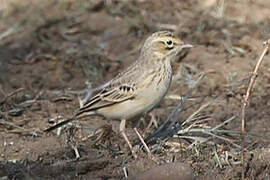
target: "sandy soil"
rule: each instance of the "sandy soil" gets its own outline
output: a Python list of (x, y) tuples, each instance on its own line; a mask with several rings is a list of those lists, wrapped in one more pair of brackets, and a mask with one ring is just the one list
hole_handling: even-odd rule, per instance
[[(190, 166), (193, 174), (198, 179), (241, 179), (241, 156), (240, 152), (241, 106), (251, 73), (263, 48), (263, 42), (270, 37), (270, 2), (266, 0), (249, 1), (245, 0), (210, 0), (202, 1), (196, 0), (184, 1), (165, 0), (99, 1), (76, 1), (66, 0), (36, 1), (2, 0), (0, 7), (0, 179), (125, 179), (123, 168), (127, 170), (129, 177), (134, 177), (158, 165), (181, 162)], [(153, 112), (157, 118), (158, 126), (162, 124), (179, 103), (179, 98), (186, 95), (201, 75), (205, 74), (204, 78), (197, 83), (190, 97), (185, 102), (181, 113), (177, 113), (175, 117), (179, 125), (187, 119), (201, 107), (208, 104), (194, 116), (194, 120), (181, 127), (181, 131), (193, 124), (192, 128), (202, 130), (196, 133), (188, 132), (148, 143), (149, 147), (153, 152), (153, 157), (148, 157), (143, 148), (137, 146), (137, 160), (132, 157), (123, 139), (115, 130), (119, 122), (107, 120), (101, 117), (92, 117), (69, 125), (60, 132), (43, 133), (44, 129), (72, 115), (73, 111), (79, 107), (77, 92), (88, 87), (94, 87), (107, 81), (135, 60), (138, 55), (141, 44), (148, 35), (160, 29), (168, 29), (173, 31), (186, 42), (196, 46), (173, 63), (174, 81), (166, 97)], [(246, 165), (245, 173), (246, 179), (270, 179), (270, 122), (270, 97), (269, 93), (270, 71), (269, 54), (267, 54), (259, 71), (258, 77), (250, 99), (246, 114), (247, 127), (246, 146)], [(148, 114), (128, 122), (127, 133), (133, 143), (139, 141), (133, 129), (136, 126), (143, 137), (148, 137), (157, 129), (153, 126), (146, 128), (151, 118)], [(202, 132), (223, 123), (231, 117), (235, 117), (210, 136)], [(76, 160), (72, 146), (78, 147), (81, 158)]]

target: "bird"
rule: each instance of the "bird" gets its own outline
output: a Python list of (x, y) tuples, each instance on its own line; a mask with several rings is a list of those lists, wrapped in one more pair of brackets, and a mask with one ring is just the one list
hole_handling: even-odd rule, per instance
[(179, 54), (183, 49), (192, 48), (192, 44), (186, 44), (171, 31), (164, 30), (162, 31), (158, 31), (149, 36), (145, 41), (140, 51), (138, 59), (112, 79), (96, 89), (97, 92), (92, 96), (88, 97), (74, 113), (72, 117), (61, 122), (44, 130), (46, 132), (48, 132), (58, 128), (74, 120), (93, 115), (103, 116), (107, 119), (115, 119), (120, 120), (120, 124), (119, 131), (125, 140), (132, 153), (132, 146), (125, 132), (125, 127), (126, 121), (136, 116), (144, 114), (151, 111), (163, 98), (166, 94), (170, 86), (172, 79), (172, 69), (171, 62), (177, 58)]

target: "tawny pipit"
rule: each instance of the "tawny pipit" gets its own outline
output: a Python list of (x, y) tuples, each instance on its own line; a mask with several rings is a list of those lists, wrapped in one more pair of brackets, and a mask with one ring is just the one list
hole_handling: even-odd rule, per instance
[(90, 115), (100, 115), (110, 119), (121, 119), (120, 127), (120, 131), (125, 140), (130, 148), (133, 149), (125, 133), (125, 126), (126, 120), (138, 115), (151, 111), (161, 100), (166, 94), (171, 83), (172, 75), (171, 61), (175, 59), (180, 52), (185, 48), (191, 48), (192, 46), (188, 44), (184, 44), (182, 40), (176, 37), (170, 31), (159, 31), (147, 38), (141, 50), (138, 60), (135, 62), (124, 71), (118, 74), (116, 77), (99, 88), (99, 92), (95, 95), (87, 100), (74, 114), (73, 118), (60, 122), (60, 123), (45, 130), (46, 132), (57, 128), (75, 119), (78, 119)]

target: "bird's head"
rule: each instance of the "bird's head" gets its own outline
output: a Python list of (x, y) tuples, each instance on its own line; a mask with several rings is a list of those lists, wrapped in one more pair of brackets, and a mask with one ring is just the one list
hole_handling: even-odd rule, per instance
[(141, 51), (141, 54), (154, 56), (158, 58), (159, 59), (163, 59), (168, 57), (170, 59), (176, 56), (184, 49), (193, 47), (193, 46), (189, 44), (185, 44), (181, 39), (175, 36), (174, 35), (172, 32), (168, 31), (158, 31), (146, 39)]

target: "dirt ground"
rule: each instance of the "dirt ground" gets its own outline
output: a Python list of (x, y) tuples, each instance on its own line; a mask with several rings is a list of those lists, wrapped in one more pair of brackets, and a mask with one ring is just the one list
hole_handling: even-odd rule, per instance
[[(108, 0), (100, 1), (90, 0), (36, 1), (2, 0), (0, 7), (0, 179), (125, 179), (124, 170), (128, 172), (128, 177), (133, 177), (158, 165), (174, 162), (182, 162), (189, 165), (197, 179), (241, 179), (241, 140), (240, 136), (241, 124), (241, 107), (251, 73), (263, 48), (263, 42), (270, 37), (270, 0), (188, 0), (136, 0), (126, 1)], [(142, 43), (149, 34), (161, 29), (168, 29), (187, 42), (195, 46), (173, 63), (174, 74), (173, 83), (166, 97), (153, 112), (160, 126), (180, 102), (180, 98), (184, 96), (194, 87), (191, 95), (185, 102), (181, 112), (176, 113), (176, 121), (180, 123), (192, 116), (193, 120), (183, 126), (181, 130), (191, 128), (194, 132), (188, 131), (148, 143), (154, 157), (149, 157), (143, 148), (134, 145), (138, 157), (133, 159), (123, 139), (115, 130), (119, 122), (107, 120), (101, 117), (87, 118), (67, 126), (61, 132), (43, 133), (43, 130), (72, 115), (73, 111), (79, 107), (78, 94), (86, 88), (98, 86), (113, 77), (137, 58)], [(267, 53), (259, 72), (246, 113), (246, 156), (245, 173), (246, 179), (270, 180), (270, 95), (269, 89), (270, 77), (270, 57)], [(138, 141), (134, 128), (135, 126), (145, 138), (156, 130), (155, 126), (147, 127), (151, 118), (148, 114), (127, 122), (127, 135), (133, 143)], [(81, 158), (76, 160), (72, 146), (78, 147)], [(223, 126), (207, 134), (203, 132), (221, 124)], [(200, 82), (196, 81), (202, 74), (206, 74)]]

